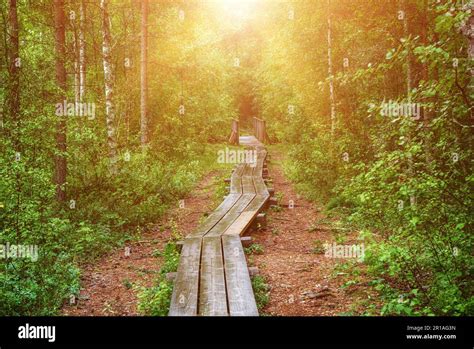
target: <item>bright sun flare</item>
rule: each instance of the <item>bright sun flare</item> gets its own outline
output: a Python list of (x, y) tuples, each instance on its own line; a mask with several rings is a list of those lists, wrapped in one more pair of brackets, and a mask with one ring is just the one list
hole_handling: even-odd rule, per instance
[(215, 0), (216, 5), (219, 7), (221, 11), (227, 14), (236, 19), (243, 20), (248, 19), (253, 13), (255, 9), (258, 0)]

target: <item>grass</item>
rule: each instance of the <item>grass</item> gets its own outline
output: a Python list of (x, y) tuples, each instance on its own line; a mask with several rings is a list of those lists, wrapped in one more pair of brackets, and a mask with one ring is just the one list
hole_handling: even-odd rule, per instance
[(264, 253), (264, 249), (263, 248), (260, 244), (256, 243), (254, 243), (249, 246), (250, 247), (244, 248), (245, 253), (248, 254), (262, 254)]
[(325, 250), (324, 245), (322, 241), (318, 239), (319, 240), (314, 240), (313, 245), (314, 246), (312, 250), (313, 253), (316, 254), (321, 254), (325, 252)]
[(260, 275), (255, 275), (251, 280), (254, 293), (257, 306), (259, 312), (268, 304), (270, 296), (269, 291), (269, 286), (266, 281), (264, 277)]
[(171, 239), (166, 245), (161, 253), (154, 252), (154, 255), (164, 258), (164, 263), (160, 269), (159, 276), (154, 281), (154, 285), (151, 287), (136, 286), (138, 302), (138, 310), (140, 314), (151, 316), (165, 316), (168, 314), (170, 305), (173, 287), (173, 283), (165, 278), (167, 273), (178, 271), (177, 270), (179, 259), (179, 254), (176, 243)]

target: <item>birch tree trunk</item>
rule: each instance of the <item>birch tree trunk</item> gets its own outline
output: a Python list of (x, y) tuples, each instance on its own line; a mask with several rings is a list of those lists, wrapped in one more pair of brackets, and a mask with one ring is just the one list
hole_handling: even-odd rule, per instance
[(328, 12), (327, 19), (327, 23), (328, 27), (327, 31), (328, 51), (328, 69), (329, 83), (330, 105), (331, 131), (331, 136), (333, 137), (335, 132), (336, 122), (336, 112), (335, 105), (334, 86), (333, 71), (332, 60), (332, 44), (331, 29), (332, 31), (331, 24), (331, 19), (330, 0), (328, 0), (327, 3)]
[(141, 93), (141, 106), (140, 104), (141, 120), (140, 126), (141, 132), (141, 143), (143, 147), (148, 143), (148, 122), (147, 107), (148, 91), (147, 68), (147, 56), (148, 44), (147, 39), (148, 5), (148, 0), (142, 0), (141, 5), (141, 10), (142, 14), (141, 21), (141, 83), (140, 87)]
[(107, 140), (109, 148), (110, 170), (111, 174), (117, 174), (117, 145), (116, 136), (115, 113), (115, 109), (113, 101), (114, 89), (114, 78), (111, 59), (111, 44), (110, 21), (108, 11), (108, 0), (101, 0), (100, 4), (102, 15), (102, 32), (103, 36), (102, 53), (103, 58), (104, 80), (106, 115)]
[(73, 40), (74, 48), (74, 55), (75, 59), (74, 63), (75, 73), (74, 75), (75, 79), (75, 100), (76, 104), (77, 104), (83, 101), (85, 92), (85, 52), (84, 29), (84, 4), (83, 0), (81, 0), (79, 6), (79, 17), (78, 22), (75, 18), (74, 23), (74, 42)]
[(79, 100), (82, 102), (84, 99), (86, 89), (85, 88), (86, 79), (85, 56), (85, 46), (84, 31), (85, 11), (85, 7), (84, 0), (80, 0), (80, 12), (79, 35)]
[[(65, 23), (64, 0), (54, 0), (54, 12), (55, 34), (56, 74), (57, 83), (60, 90), (59, 97), (59, 103), (66, 99), (66, 87), (65, 50)], [(65, 187), (67, 172), (67, 162), (66, 157), (67, 143), (66, 136), (67, 126), (65, 116), (57, 116), (60, 118), (57, 123), (56, 128), (56, 140), (57, 154), (55, 157), (55, 173), (56, 197), (59, 202), (65, 201), (66, 197)]]

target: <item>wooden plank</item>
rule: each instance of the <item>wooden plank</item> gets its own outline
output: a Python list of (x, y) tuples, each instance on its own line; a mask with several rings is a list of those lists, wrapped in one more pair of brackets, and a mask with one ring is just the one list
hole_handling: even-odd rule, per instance
[(206, 236), (218, 236), (222, 235), (227, 228), (233, 224), (235, 220), (239, 217), (240, 213), (244, 211), (247, 207), (253, 200), (256, 194), (243, 194), (239, 200), (227, 213), (212, 229), (210, 229)]
[(256, 194), (259, 195), (264, 196), (269, 195), (269, 192), (267, 186), (266, 186), (264, 181), (263, 178), (259, 177), (253, 177), (253, 180), (255, 188)]
[(246, 208), (244, 211), (246, 212), (253, 211), (260, 211), (268, 200), (269, 200), (270, 196), (268, 195), (256, 195), (252, 201)]
[(240, 177), (242, 176), (245, 166), (245, 164), (238, 164), (236, 167), (236, 168), (234, 172)]
[(230, 193), (233, 194), (237, 193), (240, 194), (242, 193), (242, 182), (241, 173), (243, 169), (243, 164), (240, 164), (235, 170), (231, 177), (230, 189)]
[(229, 315), (234, 316), (258, 316), (258, 311), (248, 270), (245, 256), (239, 236), (229, 236), (227, 235), (222, 237), (222, 241), (225, 269), (225, 277), (227, 289), (227, 296), (229, 308)]
[(176, 277), (173, 290), (169, 313), (170, 316), (193, 316), (197, 315), (198, 303), (200, 259), (201, 255), (201, 238), (190, 238), (184, 240)]
[(188, 235), (187, 237), (196, 237), (203, 236), (217, 224), (235, 204), (240, 200), (241, 194), (229, 194), (223, 202), (219, 205), (217, 209), (210, 214), (202, 224), (200, 224), (196, 231)]
[(256, 164), (252, 164), (246, 163), (245, 166), (244, 171), (242, 175), (242, 177), (248, 176), (252, 176), (253, 174), (253, 169), (255, 168)]
[(253, 184), (253, 180), (251, 176), (243, 176), (242, 179), (242, 186), (244, 195), (246, 193), (256, 194), (255, 193), (255, 188)]
[(204, 237), (202, 250), (201, 269), (200, 287), (199, 296), (199, 315), (210, 316), (223, 316), (228, 315), (227, 302), (227, 297), (224, 272), (224, 268), (222, 252), (221, 237)]
[(254, 170), (253, 175), (253, 176), (262, 177), (263, 170), (263, 166), (266, 156), (267, 152), (266, 151), (260, 150), (257, 154), (257, 163)]
[(224, 232), (223, 235), (235, 235), (240, 236), (250, 225), (259, 212), (257, 211), (243, 211), (239, 216)]

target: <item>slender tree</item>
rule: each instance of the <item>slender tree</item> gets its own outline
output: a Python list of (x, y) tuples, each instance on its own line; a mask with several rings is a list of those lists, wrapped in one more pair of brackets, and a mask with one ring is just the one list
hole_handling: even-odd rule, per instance
[(408, 102), (412, 101), (411, 100), (412, 80), (411, 55), (411, 49), (410, 44), (408, 41), (410, 38), (409, 32), (408, 15), (408, 0), (404, 0), (403, 5), (403, 31), (404, 37), (407, 41), (407, 45), (406, 66), (406, 82), (407, 94)]
[[(469, 43), (468, 50), (468, 62), (470, 62), (470, 81), (469, 86), (474, 86), (474, 67), (471, 65), (474, 60), (474, 3), (472, 0), (466, 7), (466, 9), (470, 10), (471, 15), (470, 16), (466, 23), (462, 28), (462, 32), (464, 36), (468, 39)], [(474, 109), (472, 106), (470, 109), (470, 115), (471, 119), (474, 119)], [(472, 89), (469, 90), (472, 91)]]
[(114, 175), (117, 171), (117, 147), (115, 117), (115, 106), (113, 101), (114, 89), (114, 77), (112, 65), (111, 47), (111, 43), (110, 20), (108, 10), (108, 0), (101, 0), (100, 4), (102, 15), (102, 35), (103, 33), (102, 51), (104, 78), (105, 99), (106, 105), (106, 116), (107, 140), (109, 148), (110, 172)]
[(84, 17), (85, 15), (84, 2), (81, 0), (79, 4), (79, 18), (75, 17), (73, 20), (73, 27), (74, 33), (73, 40), (75, 59), (74, 63), (75, 71), (74, 78), (75, 76), (75, 98), (76, 104), (83, 101), (85, 92), (85, 52), (84, 29)]
[(74, 18), (70, 18), (71, 22), (72, 22), (73, 34), (73, 40), (74, 62), (74, 84), (75, 100), (76, 106), (80, 101), (80, 84), (79, 61), (79, 43), (77, 23), (76, 19), (74, 14)]
[(148, 92), (147, 69), (147, 61), (148, 41), (147, 43), (148, 35), (147, 25), (148, 19), (148, 0), (142, 0), (141, 3), (141, 73), (141, 83), (140, 87), (141, 97), (141, 103), (140, 107), (141, 115), (141, 121), (140, 125), (141, 133), (141, 143), (144, 147), (148, 142), (148, 123), (147, 106)]
[(79, 94), (79, 98), (82, 103), (85, 95), (86, 90), (85, 86), (86, 82), (86, 78), (85, 55), (85, 36), (84, 32), (85, 28), (84, 27), (86, 12), (85, 4), (84, 0), (80, 1), (79, 36), (79, 87), (80, 85)]
[[(8, 32), (9, 36), (9, 73), (10, 83), (9, 106), (11, 119), (13, 123), (14, 131), (16, 134), (18, 126), (20, 107), (20, 84), (19, 69), (21, 64), (21, 60), (19, 56), (19, 29), (17, 13), (17, 0), (10, 0), (8, 23), (9, 28)], [(18, 135), (14, 134), (13, 140), (16, 148), (18, 145)]]
[[(9, 71), (10, 85), (9, 103), (12, 125), (14, 129), (12, 133), (13, 139), (13, 144), (16, 152), (21, 152), (19, 139), (20, 127), (20, 82), (19, 69), (21, 65), (21, 60), (19, 56), (19, 28), (17, 10), (17, 0), (11, 0), (9, 8), (8, 22), (10, 43)], [(19, 231), (19, 224), (22, 187), (20, 173), (16, 170), (16, 202), (15, 213), (16, 211), (15, 228), (18, 237)]]
[[(65, 53), (65, 23), (64, 0), (54, 0), (55, 43), (56, 63), (56, 80), (60, 91), (59, 94), (59, 100), (62, 102), (66, 97), (66, 84)], [(55, 157), (55, 171), (56, 195), (57, 200), (61, 202), (66, 200), (66, 196), (65, 188), (67, 172), (67, 162), (66, 158), (67, 142), (66, 136), (67, 126), (65, 116), (60, 116), (56, 126), (56, 141), (57, 153)]]
[(328, 69), (329, 83), (330, 105), (331, 131), (331, 135), (334, 136), (336, 120), (335, 100), (334, 91), (334, 81), (332, 59), (332, 43), (331, 10), (330, 8), (331, 4), (330, 0), (327, 0), (327, 11), (328, 9), (327, 18), (327, 31), (328, 53)]

